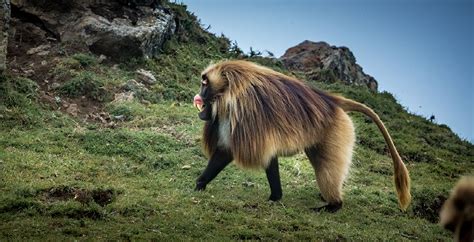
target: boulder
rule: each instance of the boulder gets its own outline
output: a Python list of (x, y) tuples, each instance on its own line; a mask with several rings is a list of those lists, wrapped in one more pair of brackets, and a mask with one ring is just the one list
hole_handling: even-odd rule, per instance
[(77, 104), (73, 103), (72, 103), (67, 107), (66, 111), (67, 113), (73, 116), (77, 116), (79, 111)]
[(154, 57), (158, 55), (164, 43), (175, 31), (176, 25), (174, 16), (157, 1), (153, 0), (130, 1), (122, 0), (100, 1), (78, 0), (79, 1), (56, 0), (49, 1), (45, 0), (30, 1), (22, 0), (12, 0), (12, 6), (15, 10), (13, 16), (20, 18), (25, 22), (34, 22), (50, 35), (62, 42), (84, 42), (93, 53), (121, 60), (133, 58)]
[(140, 82), (146, 84), (151, 85), (156, 83), (156, 79), (153, 74), (149, 71), (142, 69), (138, 69), (136, 72), (136, 79)]
[(49, 50), (52, 47), (48, 44), (45, 44), (32, 48), (27, 51), (27, 54), (30, 55), (36, 54), (41, 55), (41, 53), (43, 53)]
[(134, 100), (134, 93), (130, 91), (130, 92), (117, 93), (115, 94), (113, 102), (116, 103), (130, 102)]
[(346, 47), (341, 47), (331, 46), (324, 42), (319, 42), (305, 41), (297, 45), (288, 49), (280, 59), (287, 68), (291, 70), (304, 72), (309, 79), (320, 81), (330, 82), (341, 81), (349, 84), (366, 86), (372, 90), (376, 91), (378, 87), (378, 83), (372, 76), (365, 74), (360, 66), (356, 62), (356, 60), (352, 52)]
[(148, 90), (145, 86), (145, 85), (133, 79), (131, 79), (129, 80), (121, 86), (121, 89), (125, 91), (130, 91), (134, 92), (141, 91), (148, 91)]

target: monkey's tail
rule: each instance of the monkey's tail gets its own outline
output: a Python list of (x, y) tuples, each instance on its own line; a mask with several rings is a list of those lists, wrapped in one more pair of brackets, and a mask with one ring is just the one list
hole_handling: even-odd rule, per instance
[(390, 135), (382, 122), (377, 114), (370, 108), (365, 105), (355, 101), (339, 96), (335, 96), (336, 103), (345, 111), (357, 111), (363, 113), (372, 119), (376, 124), (382, 133), (390, 151), (394, 166), (394, 180), (400, 206), (403, 211), (405, 211), (411, 201), (410, 186), (410, 179), (408, 171), (399, 154), (394, 144)]

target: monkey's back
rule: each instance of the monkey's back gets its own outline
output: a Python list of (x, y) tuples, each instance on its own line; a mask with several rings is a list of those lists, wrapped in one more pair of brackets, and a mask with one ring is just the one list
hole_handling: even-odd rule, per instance
[[(260, 167), (266, 167), (270, 159), (276, 155), (291, 155), (317, 143), (323, 139), (328, 128), (334, 122), (336, 114), (341, 115), (346, 115), (335, 103), (332, 96), (321, 91), (313, 89), (302, 82), (283, 75), (269, 75), (267, 79), (262, 80), (257, 84), (249, 85), (240, 96), (227, 100), (226, 112), (220, 112), (222, 121), (229, 122), (229, 127), (223, 130), (224, 126), (220, 125), (219, 132), (219, 144), (227, 144), (234, 155), (235, 161), (240, 166), (253, 168)], [(228, 132), (228, 139), (224, 133)]]

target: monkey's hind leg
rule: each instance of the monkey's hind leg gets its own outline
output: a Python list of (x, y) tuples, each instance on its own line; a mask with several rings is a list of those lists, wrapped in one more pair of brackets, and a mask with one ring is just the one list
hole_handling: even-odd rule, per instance
[(352, 122), (346, 113), (341, 111), (337, 113), (336, 118), (332, 126), (327, 132), (325, 140), (319, 145), (306, 149), (305, 151), (316, 173), (316, 179), (321, 192), (321, 195), (328, 204), (324, 206), (313, 209), (316, 211), (326, 210), (330, 212), (334, 212), (342, 208), (342, 187), (345, 179), (348, 173), (352, 158), (352, 152), (355, 140), (354, 128)]
[(281, 199), (282, 197), (282, 191), (280, 178), (279, 171), (278, 158), (274, 157), (270, 162), (269, 166), (266, 169), (266, 173), (267, 179), (269, 183), (271, 191), (271, 196), (270, 194), (269, 200), (273, 201), (277, 201)]

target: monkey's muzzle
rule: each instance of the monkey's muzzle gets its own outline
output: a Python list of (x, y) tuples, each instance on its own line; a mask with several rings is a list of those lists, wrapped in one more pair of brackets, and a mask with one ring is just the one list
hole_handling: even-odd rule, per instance
[(211, 104), (209, 101), (205, 100), (200, 96), (202, 95), (196, 94), (193, 101), (194, 108), (195, 107), (199, 110), (199, 114), (198, 115), (201, 120), (208, 121), (212, 119), (212, 111)]
[(196, 107), (200, 112), (203, 111), (204, 107), (204, 102), (199, 94), (197, 94), (194, 96), (194, 100), (193, 103), (194, 107)]

